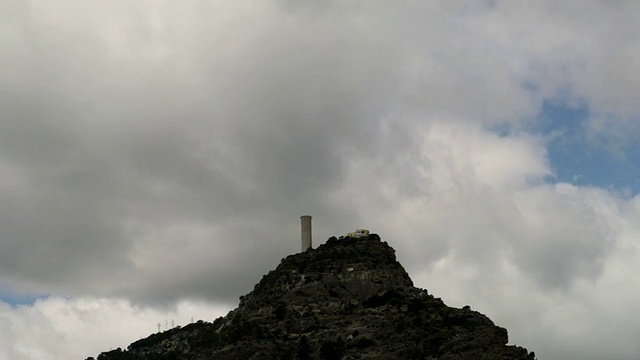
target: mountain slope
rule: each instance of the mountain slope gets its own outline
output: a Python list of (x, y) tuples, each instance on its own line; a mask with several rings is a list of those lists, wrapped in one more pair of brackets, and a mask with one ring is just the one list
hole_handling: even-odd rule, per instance
[(506, 329), (497, 326), (487, 317), (466, 307), (461, 309), (446, 306), (441, 300), (430, 295), (426, 290), (415, 288), (403, 267), (396, 260), (394, 250), (375, 235), (364, 238), (330, 239), (318, 248), (284, 258), (277, 268), (264, 276), (251, 293), (242, 297), (238, 308), (211, 323), (202, 322), (156, 334), (131, 344), (126, 351), (116, 350), (99, 355), (97, 360), (240, 359), (443, 359), (452, 360), (473, 359), (532, 360), (536, 357), (524, 348), (506, 345), (508, 341)]

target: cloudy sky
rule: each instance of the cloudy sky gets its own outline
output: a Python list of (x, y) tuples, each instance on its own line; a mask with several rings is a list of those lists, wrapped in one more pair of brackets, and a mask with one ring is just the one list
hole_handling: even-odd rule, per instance
[(510, 342), (528, 347), (541, 359), (636, 360), (640, 342), (640, 245), (640, 2), (605, 0), (515, 2), (506, 0), (394, 1), (167, 1), (0, 0), (0, 360), (81, 359), (127, 344), (162, 328), (225, 315), (280, 259), (299, 250), (299, 215), (313, 215), (315, 244), (364, 226), (390, 243), (416, 284), (453, 306), (469, 305), (510, 330)]

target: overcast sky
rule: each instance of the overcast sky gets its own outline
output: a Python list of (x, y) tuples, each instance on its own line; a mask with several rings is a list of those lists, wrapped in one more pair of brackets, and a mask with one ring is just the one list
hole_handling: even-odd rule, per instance
[(631, 0), (533, 1), (288, 1), (136, 1), (0, 0), (0, 360), (81, 359), (135, 341), (171, 324), (184, 325), (194, 319), (212, 320), (230, 310), (280, 259), (299, 250), (299, 215), (312, 214), (315, 245), (357, 228), (368, 228), (389, 242), (416, 284), (453, 306), (469, 305), (509, 330), (510, 341), (534, 351), (540, 359), (587, 360), (632, 360), (640, 350), (640, 247), (640, 3)]

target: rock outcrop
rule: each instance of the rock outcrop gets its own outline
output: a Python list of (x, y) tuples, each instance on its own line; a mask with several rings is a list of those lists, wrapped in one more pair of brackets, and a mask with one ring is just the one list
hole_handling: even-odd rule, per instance
[(241, 297), (239, 307), (211, 323), (201, 322), (155, 334), (131, 344), (126, 351), (120, 349), (100, 354), (97, 360), (250, 359), (365, 359), (532, 360), (536, 357), (523, 348), (508, 345), (507, 330), (497, 326), (486, 316), (467, 307), (461, 309), (450, 307), (424, 290), (414, 287), (410, 278), (395, 256), (394, 250), (375, 235), (364, 238), (332, 238), (318, 248), (284, 258), (277, 268), (264, 276), (251, 293)]

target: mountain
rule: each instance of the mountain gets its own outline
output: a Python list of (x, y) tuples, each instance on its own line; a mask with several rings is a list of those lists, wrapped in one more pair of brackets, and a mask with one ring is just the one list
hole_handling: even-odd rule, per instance
[(286, 257), (276, 268), (265, 275), (248, 295), (240, 297), (239, 307), (211, 323), (202, 321), (183, 327), (155, 334), (131, 344), (127, 350), (118, 349), (100, 354), (97, 360), (160, 360), (183, 359), (197, 360), (212, 359), (228, 360), (237, 359), (358, 359), (535, 360), (535, 354), (521, 347), (508, 345), (507, 330), (494, 324), (488, 317), (466, 306), (461, 309), (450, 307), (423, 289), (416, 288), (405, 270), (396, 259), (394, 249), (376, 235), (360, 238), (331, 238), (319, 248)]

